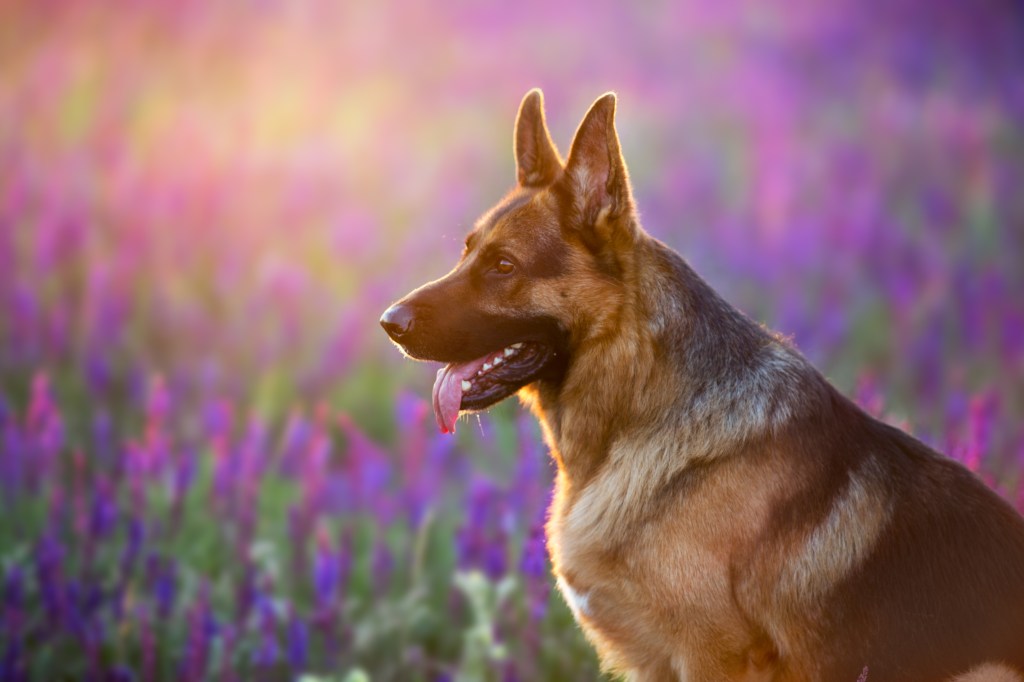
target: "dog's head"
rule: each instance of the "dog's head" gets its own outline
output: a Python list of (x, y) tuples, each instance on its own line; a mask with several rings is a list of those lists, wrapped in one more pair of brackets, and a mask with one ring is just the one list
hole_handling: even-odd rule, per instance
[(541, 91), (533, 90), (523, 98), (515, 126), (514, 147), (517, 170), (517, 185), (474, 225), (459, 261), (448, 274), (413, 291), (386, 310), (380, 321), (386, 332), (411, 358), (449, 363), (439, 371), (432, 396), (440, 430), (452, 431), (460, 410), (481, 410), (538, 381), (560, 382), (581, 342), (607, 332), (622, 301), (634, 242), (639, 234), (626, 170), (614, 127), (615, 95), (607, 94), (597, 100), (582, 120), (564, 164), (546, 129)]

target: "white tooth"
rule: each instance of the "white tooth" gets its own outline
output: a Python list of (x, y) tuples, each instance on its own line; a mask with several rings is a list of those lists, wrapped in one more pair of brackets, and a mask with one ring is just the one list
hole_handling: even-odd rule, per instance
[(471, 389), (472, 386), (470, 382), (466, 380), (462, 380), (461, 383), (461, 387), (463, 391), (467, 391)]
[(523, 344), (520, 342), (518, 343), (512, 344), (511, 347), (518, 350), (518, 349), (522, 347)]
[(503, 358), (499, 356), (495, 357), (493, 361), (493, 365), (496, 366), (502, 363), (503, 362)]
[(485, 362), (483, 366), (483, 371), (488, 371), (493, 368), (492, 367), (490, 364)]
[(509, 357), (515, 354), (516, 351), (509, 347), (504, 349), (504, 355), (505, 357)]

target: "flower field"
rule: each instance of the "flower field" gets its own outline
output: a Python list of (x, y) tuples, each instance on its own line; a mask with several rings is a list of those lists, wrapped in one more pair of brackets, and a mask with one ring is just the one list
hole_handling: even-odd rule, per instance
[(431, 6), (283, 1), (100, 4), (55, 1), (5, 4), (0, 29), (0, 675), (0, 681), (53, 680), (599, 680), (596, 659), (552, 586), (542, 532), (553, 470), (533, 420), (512, 401), (462, 421), (456, 437), (437, 433), (428, 398), (435, 368), (404, 360), (376, 324), (387, 303), (454, 264), (467, 229), (513, 183), (512, 126), (519, 99), (531, 86), (544, 88), (549, 126), (563, 152), (589, 103), (607, 89), (619, 92), (617, 123), (645, 228), (684, 254), (697, 270), (746, 314), (788, 335), (845, 393), (970, 467), (1024, 510), (1024, 22), (1015, 3), (994, 1), (965, 12), (954, 2), (824, 3), (798, 0), (775, 12), (753, 2), (654, 3), (644, 7), (529, 1), (491, 10), (465, 1)]

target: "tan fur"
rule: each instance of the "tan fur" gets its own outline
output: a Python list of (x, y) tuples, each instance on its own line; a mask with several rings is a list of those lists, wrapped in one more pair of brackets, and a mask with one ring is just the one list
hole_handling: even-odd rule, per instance
[(954, 678), (951, 682), (1024, 682), (1024, 677), (1019, 675), (1007, 666), (1000, 664), (985, 664)]
[(854, 472), (846, 489), (837, 496), (827, 518), (812, 529), (803, 545), (785, 563), (786, 567), (779, 584), (779, 594), (781, 598), (797, 603), (802, 600), (811, 600), (826, 593), (832, 586), (843, 579), (872, 550), (879, 535), (883, 532), (890, 513), (890, 501), (878, 488), (873, 471)]

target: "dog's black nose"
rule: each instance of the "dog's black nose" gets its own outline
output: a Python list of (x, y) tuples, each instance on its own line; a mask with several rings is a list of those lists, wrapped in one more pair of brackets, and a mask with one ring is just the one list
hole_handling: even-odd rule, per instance
[(391, 338), (397, 341), (406, 334), (410, 332), (413, 326), (413, 313), (410, 306), (399, 303), (391, 306), (384, 313), (380, 319), (380, 323), (383, 328)]

